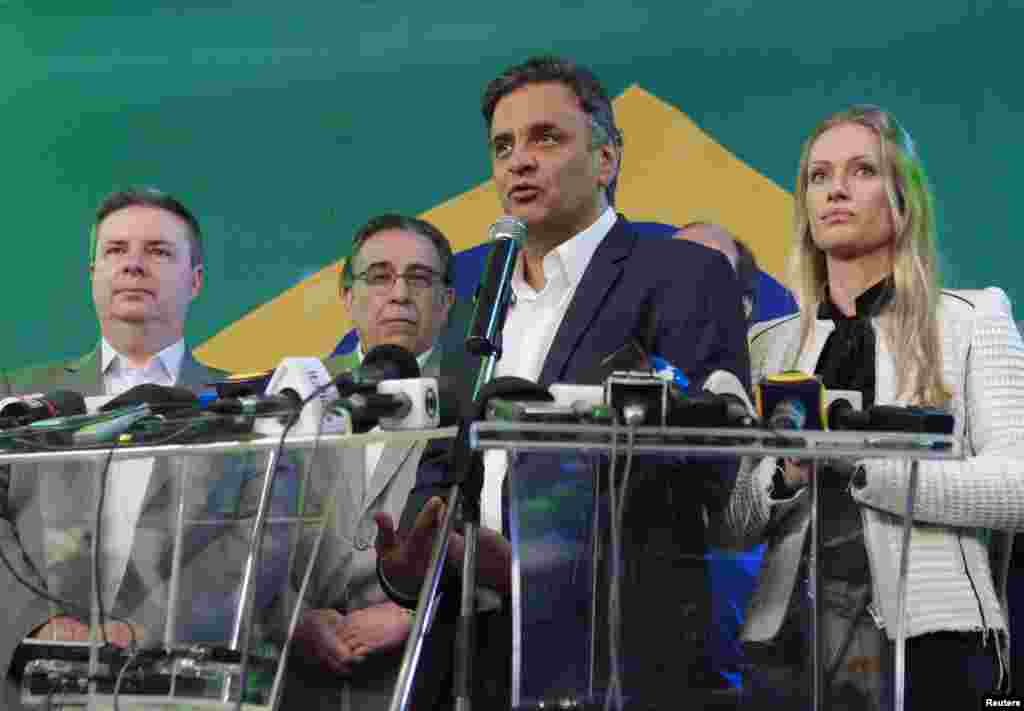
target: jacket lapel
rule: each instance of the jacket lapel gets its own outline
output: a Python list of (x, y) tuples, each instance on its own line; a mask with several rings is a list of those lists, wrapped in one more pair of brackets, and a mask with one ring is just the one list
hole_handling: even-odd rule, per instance
[(100, 396), (105, 393), (101, 371), (101, 348), (98, 343), (94, 350), (78, 359), (65, 365), (63, 376), (54, 383), (56, 387), (69, 389), (86, 396)]
[(568, 366), (580, 343), (621, 276), (624, 266), (624, 261), (632, 251), (637, 239), (627, 220), (620, 215), (610, 231), (601, 242), (575, 291), (568, 309), (552, 343), (539, 380), (542, 385), (553, 383), (564, 377)]

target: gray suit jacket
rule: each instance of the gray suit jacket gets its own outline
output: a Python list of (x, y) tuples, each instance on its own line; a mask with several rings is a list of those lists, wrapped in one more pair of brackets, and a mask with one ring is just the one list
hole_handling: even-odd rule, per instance
[[(103, 459), (24, 464), (0, 467), (0, 548), (18, 576), (57, 597), (89, 610), (92, 570), (90, 550), (93, 532), (98, 469)], [(224, 456), (159, 458), (155, 462), (143, 500), (128, 565), (115, 601), (104, 601), (110, 613), (140, 623), (146, 631), (145, 645), (163, 642), (176, 515), (180, 504), (188, 518), (208, 514), (207, 493), (224, 470)], [(104, 394), (98, 349), (78, 359), (24, 369), (0, 375), (0, 395), (69, 389), (87, 396)], [(9, 670), (14, 651), (22, 639), (57, 614), (79, 614), (79, 610), (65, 610), (30, 591), (4, 566), (0, 573), (0, 589), (6, 612), (0, 630), (0, 669)], [(183, 566), (223, 561), (233, 537), (212, 535), (207, 531), (185, 537)], [(224, 372), (205, 367), (187, 351), (177, 384), (198, 391), (205, 385), (223, 378)], [(10, 684), (5, 684), (2, 708), (18, 708), (18, 690)], [(186, 581), (179, 600), (186, 600), (192, 586)], [(177, 605), (181, 617), (191, 606)]]
[[(424, 442), (386, 444), (368, 482), (364, 447), (335, 449), (336, 485), (331, 514), (303, 604), (312, 609), (333, 608), (345, 612), (390, 601), (377, 580), (374, 545), (376, 526), (373, 516), (378, 512), (389, 512), (397, 522), (414, 483)], [(318, 709), (335, 711), (387, 709), (403, 653), (399, 651), (373, 656), (357, 666), (351, 678), (342, 680), (312, 664), (306, 664), (297, 656), (292, 657), (282, 708)], [(356, 366), (356, 359), (342, 356), (327, 362), (331, 375)], [(440, 374), (441, 347), (437, 347), (422, 372), (426, 378)], [(299, 564), (294, 571), (300, 575), (305, 567)], [(312, 535), (302, 545), (312, 547)], [(308, 551), (300, 560), (308, 560)]]

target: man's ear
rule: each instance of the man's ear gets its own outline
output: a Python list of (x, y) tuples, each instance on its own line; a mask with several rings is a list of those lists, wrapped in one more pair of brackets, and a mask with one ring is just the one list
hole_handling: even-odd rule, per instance
[(617, 175), (619, 168), (619, 153), (618, 149), (611, 141), (607, 141), (596, 149), (595, 154), (600, 185), (605, 189), (609, 186)]
[(205, 272), (203, 264), (197, 264), (192, 269), (191, 279), (192, 283), (192, 299), (196, 298), (200, 292), (204, 281)]

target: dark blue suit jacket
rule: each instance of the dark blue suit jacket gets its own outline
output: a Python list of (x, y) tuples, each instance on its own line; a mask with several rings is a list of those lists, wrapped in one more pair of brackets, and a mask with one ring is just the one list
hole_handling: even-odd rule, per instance
[[(688, 241), (641, 238), (621, 215), (595, 252), (554, 339), (540, 376), (541, 386), (557, 382), (599, 384), (609, 374), (605, 359), (632, 338), (683, 370), (695, 388), (715, 369), (730, 370), (749, 386), (750, 366), (739, 286), (731, 265), (719, 252)], [(624, 545), (627, 568), (623, 602), (626, 652), (634, 661), (627, 670), (627, 686), (646, 689), (654, 701), (668, 700), (678, 689), (699, 645), (696, 641), (707, 621), (708, 595), (703, 561), (704, 545), (703, 507), (721, 507), (729, 495), (733, 467), (719, 465), (685, 466), (675, 459), (636, 457), (626, 512)], [(477, 656), (473, 677), (489, 682), (484, 690), (478, 683), (474, 701), (498, 709), (509, 696), (499, 680), (507, 680), (509, 646), (503, 642), (508, 616), (481, 626), (481, 652), (499, 650), (492, 664)], [(403, 521), (410, 523), (429, 496), (444, 493), (436, 460), (431, 460), (412, 493)], [(442, 372), (469, 380), (479, 364), (458, 347), (446, 349)], [(428, 645), (423, 653), (449, 654), (444, 624), (434, 624), (440, 645)], [(444, 597), (457, 598), (457, 587), (452, 585)]]

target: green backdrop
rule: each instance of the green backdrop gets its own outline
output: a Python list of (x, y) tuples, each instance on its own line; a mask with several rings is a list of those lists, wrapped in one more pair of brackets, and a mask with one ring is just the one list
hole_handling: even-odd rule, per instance
[(800, 140), (820, 116), (853, 101), (872, 101), (892, 109), (915, 137), (939, 196), (942, 250), (947, 284), (964, 287), (1000, 284), (1018, 304), (1024, 298), (1018, 234), (1024, 226), (1014, 166), (1024, 157), (1018, 126), (1024, 107), (1015, 52), (1024, 18), (1021, 2), (968, 1), (824, 3), (734, 0), (624, 4), (522, 0), (514, 3), (351, 1), (156, 2), (24, 3), (0, 1), (0, 101), (5, 308), (0, 325), (7, 336), (0, 363), (5, 367), (85, 351), (98, 336), (85, 276), (87, 231), (94, 206), (111, 188), (150, 183), (178, 194), (198, 213), (207, 234), (207, 292), (195, 306), (187, 335), (198, 343), (347, 251), (352, 230), (372, 213), (390, 209), (418, 213), (481, 182), (489, 174), (477, 98), (484, 83), (503, 67), (536, 52), (557, 52), (593, 66), (614, 95), (633, 82), (680, 108), (733, 153), (785, 188), (791, 190)]

